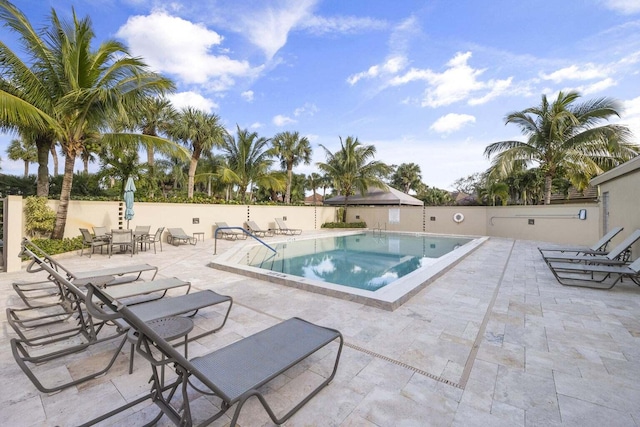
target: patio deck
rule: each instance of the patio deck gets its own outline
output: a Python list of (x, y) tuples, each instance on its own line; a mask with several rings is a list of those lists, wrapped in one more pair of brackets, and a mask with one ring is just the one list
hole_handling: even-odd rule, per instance
[[(346, 339), (336, 379), (289, 421), (286, 426), (562, 426), (640, 425), (640, 289), (627, 281), (608, 291), (563, 287), (557, 283), (537, 252), (538, 242), (492, 238), (394, 312), (387, 311), (213, 269), (206, 266), (213, 258), (213, 239), (179, 247), (164, 245), (164, 252), (147, 251), (133, 256), (62, 256), (61, 262), (78, 271), (144, 261), (160, 267), (158, 277), (176, 277), (193, 282), (192, 290), (211, 289), (235, 298), (227, 325), (219, 332), (189, 344), (189, 357), (208, 352), (295, 315), (340, 330)], [(73, 426), (132, 400), (148, 388), (149, 368), (141, 357), (136, 357), (134, 374), (128, 375), (128, 345), (107, 375), (52, 395), (39, 393), (13, 360), (8, 340), (15, 335), (4, 319), (0, 345), (0, 364), (4, 383), (0, 390), (0, 411), (3, 426)], [(327, 371), (322, 354), (290, 370), (269, 385), (268, 397), (277, 409), (285, 409), (303, 393), (306, 385)], [(108, 357), (109, 342), (64, 360), (44, 365), (52, 379), (80, 376), (91, 364)], [(110, 419), (102, 425), (142, 425), (156, 414), (155, 406), (147, 402)], [(14, 280), (33, 280), (35, 276), (24, 272), (0, 275), (0, 304), (3, 308), (24, 306), (9, 285)], [(262, 407), (252, 400), (241, 410), (240, 426), (272, 426)], [(196, 328), (206, 329), (220, 313), (215, 308), (202, 311), (195, 318)], [(216, 400), (198, 396), (192, 410), (200, 420)], [(218, 240), (218, 254), (235, 245), (251, 244)], [(211, 425), (227, 426), (230, 418), (224, 417)], [(172, 425), (165, 417), (158, 425)]]

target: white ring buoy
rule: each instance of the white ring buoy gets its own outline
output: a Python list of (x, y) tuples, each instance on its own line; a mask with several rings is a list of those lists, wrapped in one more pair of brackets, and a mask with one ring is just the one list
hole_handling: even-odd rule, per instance
[(457, 223), (461, 223), (464, 219), (464, 215), (463, 214), (458, 212), (453, 215), (453, 221)]

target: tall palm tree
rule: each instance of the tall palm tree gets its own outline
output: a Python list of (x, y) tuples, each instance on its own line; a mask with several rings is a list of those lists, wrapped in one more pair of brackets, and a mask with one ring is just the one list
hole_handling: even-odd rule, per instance
[[(163, 134), (167, 134), (173, 123), (178, 118), (178, 113), (169, 100), (164, 97), (159, 97), (151, 96), (144, 99), (140, 104), (135, 106), (131, 111), (127, 112), (127, 118), (132, 129), (140, 129), (143, 135), (157, 137)], [(157, 187), (155, 176), (155, 153), (157, 144), (147, 142), (143, 144), (147, 154), (149, 189), (149, 196), (153, 198)]]
[(365, 195), (371, 185), (384, 189), (388, 188), (381, 177), (390, 172), (391, 168), (383, 162), (373, 160), (376, 152), (375, 145), (363, 145), (355, 138), (348, 136), (344, 142), (340, 136), (341, 147), (334, 154), (322, 145), (320, 145), (325, 151), (327, 161), (317, 163), (318, 168), (329, 176), (332, 181), (334, 187), (339, 194), (345, 196), (342, 222), (346, 222), (346, 217), (348, 201), (348, 197), (355, 194), (356, 190)]
[[(49, 194), (48, 156), (55, 140), (55, 135), (52, 130), (55, 100), (59, 94), (57, 86), (57, 79), (46, 72), (47, 66), (52, 65), (49, 51), (41, 32), (35, 30), (25, 15), (8, 0), (0, 0), (0, 19), (8, 28), (19, 36), (18, 43), (27, 58), (26, 62), (0, 39), (0, 63), (2, 70), (0, 77), (0, 127), (4, 129), (17, 130), (24, 135), (29, 134), (35, 142), (37, 153), (38, 168), (37, 181), (37, 195), (46, 198)], [(27, 115), (25, 110), (30, 110)]]
[(395, 187), (400, 188), (403, 192), (407, 193), (411, 190), (417, 191), (422, 183), (421, 171), (420, 166), (415, 163), (401, 163), (393, 173), (391, 179), (391, 185)]
[(273, 189), (284, 189), (284, 182), (281, 175), (268, 172), (273, 162), (268, 146), (270, 139), (258, 136), (257, 132), (250, 132), (246, 129), (241, 129), (237, 125), (237, 137), (227, 134), (221, 147), (227, 159), (228, 167), (237, 177), (238, 193), (240, 199), (243, 203), (246, 199), (247, 190), (250, 188), (250, 184), (254, 184)]
[(191, 148), (191, 156), (188, 177), (188, 197), (193, 199), (195, 178), (195, 174), (198, 162), (203, 152), (207, 152), (216, 146), (222, 145), (224, 136), (226, 132), (223, 126), (221, 125), (219, 116), (195, 109), (191, 107), (187, 107), (181, 111), (171, 127), (169, 134)]
[(539, 106), (507, 114), (505, 124), (513, 123), (519, 126), (523, 134), (527, 137), (527, 141), (500, 141), (487, 146), (484, 153), (488, 158), (495, 155), (492, 161), (491, 171), (497, 176), (506, 177), (514, 169), (537, 163), (544, 174), (545, 205), (550, 203), (552, 187), (552, 181), (562, 168), (573, 183), (583, 183), (586, 179), (618, 165), (637, 155), (640, 147), (629, 142), (631, 133), (626, 126), (611, 124), (596, 126), (603, 120), (607, 120), (613, 116), (620, 116), (621, 107), (618, 102), (608, 98), (601, 98), (576, 104), (580, 96), (577, 92), (560, 92), (555, 100), (550, 104), (545, 94)]
[(312, 149), (309, 140), (305, 137), (301, 138), (298, 132), (287, 132), (276, 133), (272, 140), (272, 154), (280, 158), (281, 165), (287, 172), (287, 185), (284, 200), (285, 204), (290, 204), (291, 198), (292, 173), (293, 167), (298, 165), (302, 162), (305, 164), (309, 164), (311, 160)]
[[(2, 104), (0, 122), (37, 129), (50, 129), (60, 144), (65, 157), (64, 173), (53, 238), (61, 239), (64, 235), (76, 156), (82, 152), (85, 141), (95, 130), (103, 129), (114, 111), (123, 110), (149, 94), (162, 92), (173, 88), (171, 81), (149, 71), (142, 61), (129, 55), (125, 46), (114, 40), (103, 42), (93, 51), (91, 45), (95, 37), (89, 17), (80, 20), (72, 10), (72, 22), (61, 22), (56, 13), (52, 9), (49, 26), (38, 40), (45, 41), (38, 47), (42, 54), (33, 61), (34, 78), (21, 80), (31, 83), (20, 96), (0, 96)], [(105, 144), (118, 140), (120, 144), (133, 143), (140, 140), (141, 135), (121, 134), (102, 134), (102, 140)], [(26, 19), (19, 11), (13, 10), (9, 13), (5, 1), (0, 12), (13, 16), (15, 21)], [(54, 105), (46, 105), (46, 109), (40, 108), (46, 95)], [(31, 69), (25, 71), (19, 63), (15, 68), (20, 68), (26, 76)]]
[(307, 176), (305, 181), (305, 185), (306, 189), (312, 190), (313, 204), (316, 205), (316, 189), (322, 185), (322, 176), (315, 172), (313, 172)]
[(12, 139), (6, 151), (9, 159), (15, 161), (24, 161), (24, 177), (27, 178), (29, 174), (29, 164), (35, 162), (37, 159), (37, 151), (33, 141), (25, 138)]

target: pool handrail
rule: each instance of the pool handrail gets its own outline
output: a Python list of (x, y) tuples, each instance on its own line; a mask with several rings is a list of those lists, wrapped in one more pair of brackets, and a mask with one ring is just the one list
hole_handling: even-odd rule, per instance
[(276, 249), (275, 249), (262, 240), (252, 233), (242, 227), (234, 226), (228, 226), (226, 227), (217, 227), (214, 233), (214, 255), (218, 254), (217, 253), (217, 246), (218, 232), (221, 230), (240, 230), (248, 236), (253, 238), (266, 247), (275, 253), (277, 253)]

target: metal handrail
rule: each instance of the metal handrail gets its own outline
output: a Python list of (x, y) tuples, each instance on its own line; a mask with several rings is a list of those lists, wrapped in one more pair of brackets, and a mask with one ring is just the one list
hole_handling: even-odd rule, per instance
[(218, 254), (217, 253), (217, 247), (218, 231), (223, 230), (231, 230), (233, 229), (240, 230), (249, 236), (253, 238), (269, 249), (276, 253), (277, 253), (276, 249), (275, 249), (269, 245), (252, 233), (241, 227), (231, 226), (226, 227), (217, 227), (214, 234), (214, 255)]

